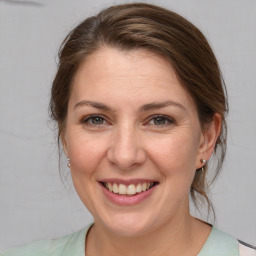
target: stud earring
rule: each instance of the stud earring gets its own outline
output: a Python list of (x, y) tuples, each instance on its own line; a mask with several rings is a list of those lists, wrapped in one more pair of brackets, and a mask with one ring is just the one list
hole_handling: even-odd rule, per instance
[(206, 160), (205, 159), (201, 159), (200, 162), (203, 164), (201, 168), (199, 169), (202, 171), (204, 171), (204, 167), (206, 163)]
[(205, 165), (206, 161), (205, 159), (201, 159), (201, 161), (200, 159), (201, 163)]
[(70, 158), (67, 159), (67, 165), (69, 169), (70, 167)]

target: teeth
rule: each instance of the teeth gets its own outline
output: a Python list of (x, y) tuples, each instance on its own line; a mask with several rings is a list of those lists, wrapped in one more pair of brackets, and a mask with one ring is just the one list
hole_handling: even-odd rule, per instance
[(145, 182), (143, 183), (138, 183), (137, 185), (133, 184), (130, 184), (127, 186), (123, 184), (119, 184), (119, 185), (115, 183), (111, 184), (113, 183), (106, 182), (108, 183), (105, 183), (105, 187), (110, 191), (117, 194), (124, 195), (134, 195), (137, 193), (145, 192), (146, 191), (153, 186), (154, 183)]
[(116, 193), (118, 193), (118, 191), (119, 193), (117, 184), (114, 183), (112, 189), (113, 187), (113, 192)]
[(125, 195), (127, 190), (125, 185), (121, 184), (119, 186), (119, 194), (124, 195)]
[(142, 186), (142, 191), (146, 191), (147, 189), (147, 183), (143, 183)]
[(130, 184), (132, 185), (128, 185), (127, 189), (127, 193), (128, 195), (132, 195), (136, 194), (136, 189), (134, 184)]
[(139, 183), (136, 188), (136, 192), (138, 193), (142, 192), (142, 188), (140, 183)]
[(111, 183), (107, 183), (107, 187), (112, 193), (113, 189), (112, 184)]

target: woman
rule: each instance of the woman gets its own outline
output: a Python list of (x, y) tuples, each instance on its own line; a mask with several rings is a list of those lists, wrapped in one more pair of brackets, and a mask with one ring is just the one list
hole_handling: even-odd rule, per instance
[(256, 251), (244, 246), (235, 239), (204, 222), (191, 216), (189, 210), (189, 195), (198, 206), (198, 200), (205, 200), (210, 210), (211, 204), (207, 196), (207, 186), (206, 175), (210, 159), (217, 167), (208, 171), (216, 178), (225, 155), (226, 137), (226, 124), (225, 117), (228, 109), (225, 93), (225, 86), (215, 57), (205, 38), (197, 28), (177, 14), (156, 6), (140, 3), (114, 6), (104, 10), (96, 16), (86, 19), (67, 36), (60, 50), (58, 71), (53, 83), (50, 106), (52, 117), (58, 124), (60, 141), (67, 157), (67, 164), (71, 171), (73, 183), (80, 198), (94, 217), (94, 223), (78, 232), (60, 239), (41, 241), (1, 254), (4, 255), (150, 255), (248, 255)]

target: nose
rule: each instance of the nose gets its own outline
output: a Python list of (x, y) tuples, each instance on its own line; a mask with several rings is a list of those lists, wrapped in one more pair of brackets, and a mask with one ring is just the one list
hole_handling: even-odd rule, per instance
[(139, 133), (135, 127), (121, 127), (114, 132), (112, 141), (111, 145), (108, 150), (107, 155), (108, 161), (115, 165), (120, 169), (125, 170), (129, 170), (133, 168), (141, 165), (145, 162), (146, 158), (146, 153), (143, 147), (141, 142), (141, 138)]

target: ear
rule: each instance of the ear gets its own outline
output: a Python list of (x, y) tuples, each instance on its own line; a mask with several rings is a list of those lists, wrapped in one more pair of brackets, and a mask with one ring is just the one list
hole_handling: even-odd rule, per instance
[(198, 153), (197, 165), (197, 169), (202, 167), (202, 163), (201, 160), (203, 159), (207, 161), (209, 160), (213, 152), (218, 138), (221, 130), (221, 121), (222, 119), (220, 115), (221, 114), (215, 113), (213, 117), (211, 122), (204, 127), (201, 138), (200, 145)]

